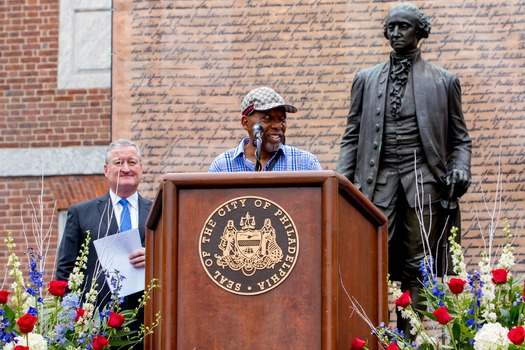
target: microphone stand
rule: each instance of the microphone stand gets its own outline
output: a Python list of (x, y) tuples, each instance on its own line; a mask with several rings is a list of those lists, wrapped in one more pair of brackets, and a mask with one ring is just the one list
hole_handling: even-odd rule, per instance
[(260, 171), (262, 170), (262, 166), (260, 160), (261, 154), (262, 138), (263, 130), (264, 132), (262, 125), (258, 123), (257, 123), (252, 127), (252, 131), (255, 137), (253, 144), (256, 148), (255, 155), (256, 160), (256, 164), (255, 171)]
[(261, 148), (262, 140), (259, 136), (255, 141), (256, 150), (255, 152), (256, 164), (255, 171), (260, 171), (263, 169), (261, 169), (262, 167), (260, 162)]

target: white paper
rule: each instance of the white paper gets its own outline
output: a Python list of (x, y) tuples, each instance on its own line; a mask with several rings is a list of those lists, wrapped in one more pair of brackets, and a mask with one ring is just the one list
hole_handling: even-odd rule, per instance
[(142, 247), (138, 229), (132, 229), (127, 231), (118, 233), (101, 238), (97, 240), (93, 241), (100, 263), (103, 269), (109, 272), (109, 277), (107, 277), (107, 282), (112, 293), (114, 292), (114, 287), (111, 283), (110, 280), (114, 274), (115, 270), (119, 271), (119, 275), (126, 277), (120, 281), (122, 287), (119, 293), (120, 296), (126, 296), (144, 290), (145, 282), (145, 268), (135, 268), (129, 261), (129, 254), (134, 251)]

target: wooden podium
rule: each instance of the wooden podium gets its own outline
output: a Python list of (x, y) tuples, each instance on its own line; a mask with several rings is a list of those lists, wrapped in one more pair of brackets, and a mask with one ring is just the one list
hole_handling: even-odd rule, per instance
[(146, 282), (157, 277), (161, 286), (155, 290), (145, 310), (145, 323), (150, 325), (159, 310), (162, 318), (160, 325), (145, 342), (145, 349), (349, 349), (353, 338), (369, 339), (370, 348), (377, 349), (368, 325), (352, 311), (344, 287), (361, 305), (374, 325), (387, 321), (387, 219), (347, 179), (332, 171), (307, 172), (205, 173), (168, 174), (164, 176), (147, 223), (146, 252)]

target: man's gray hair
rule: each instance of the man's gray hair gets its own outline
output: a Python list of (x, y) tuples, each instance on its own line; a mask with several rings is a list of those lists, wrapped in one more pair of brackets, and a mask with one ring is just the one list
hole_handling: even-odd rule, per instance
[(136, 149), (138, 157), (139, 157), (139, 161), (142, 162), (142, 157), (141, 152), (139, 148), (136, 144), (131, 141), (127, 139), (120, 139), (118, 140), (113, 142), (108, 146), (106, 154), (106, 164), (109, 164), (110, 156), (112, 151), (116, 149), (127, 147), (133, 147)]

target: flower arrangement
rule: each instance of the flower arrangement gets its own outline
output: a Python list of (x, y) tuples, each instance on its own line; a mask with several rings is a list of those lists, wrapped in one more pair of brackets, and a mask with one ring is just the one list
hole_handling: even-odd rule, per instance
[(144, 292), (138, 307), (133, 310), (121, 310), (119, 305), (123, 299), (119, 294), (118, 281), (125, 277), (117, 275), (113, 280), (115, 292), (111, 296), (111, 301), (101, 310), (95, 307), (97, 296), (97, 286), (94, 280), (91, 289), (85, 293), (81, 288), (84, 277), (85, 262), (87, 258), (90, 233), (75, 263), (75, 267), (68, 281), (49, 281), (46, 291), (43, 278), (44, 273), (38, 267), (43, 257), (30, 247), (25, 252), (29, 262), (29, 280), (26, 282), (20, 269), (20, 259), (14, 252), (15, 244), (9, 230), (5, 242), (10, 253), (8, 262), (9, 274), (14, 280), (9, 291), (4, 289), (0, 289), (0, 349), (10, 350), (43, 349), (91, 349), (98, 350), (132, 346), (142, 341), (146, 335), (151, 334), (160, 321), (160, 314), (157, 314), (154, 324), (148, 327), (141, 324), (140, 330), (131, 331), (127, 326), (136, 320), (138, 311), (149, 300), (152, 289), (157, 287), (157, 281), (153, 279)]
[[(524, 278), (515, 278), (510, 270), (515, 264), (510, 228), (506, 218), (503, 223), (504, 243), (497, 263), (485, 250), (478, 265), (479, 271), (467, 272), (462, 249), (455, 239), (457, 229), (453, 227), (449, 239), (454, 273), (454, 277), (445, 277), (440, 282), (432, 270), (433, 262), (429, 255), (421, 261), (420, 267), (423, 277), (422, 294), (426, 300), (421, 310), (412, 310), (410, 292), (402, 293), (393, 282), (388, 281), (389, 291), (396, 307), (404, 318), (408, 319), (412, 327), (413, 341), (408, 340), (403, 333), (384, 324), (377, 326), (372, 325), (357, 301), (351, 298), (353, 310), (371, 326), (372, 332), (387, 350), (406, 349), (463, 349), (486, 350), (525, 349)], [(355, 337), (351, 344), (351, 349), (367, 349), (367, 341)], [(423, 323), (420, 314), (428, 319)]]

